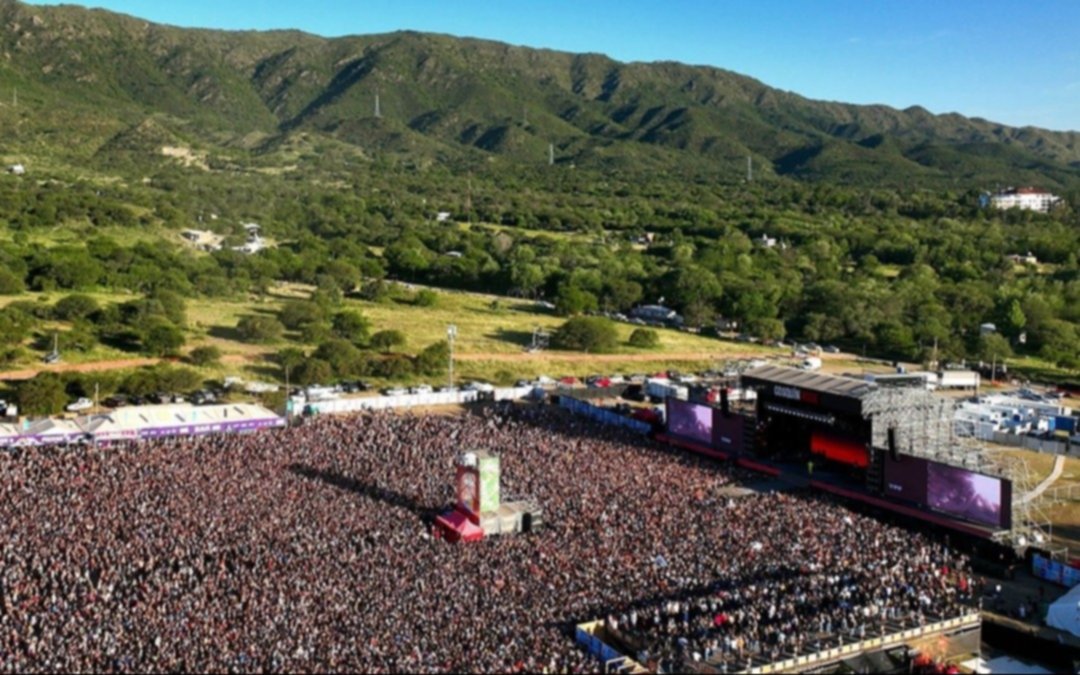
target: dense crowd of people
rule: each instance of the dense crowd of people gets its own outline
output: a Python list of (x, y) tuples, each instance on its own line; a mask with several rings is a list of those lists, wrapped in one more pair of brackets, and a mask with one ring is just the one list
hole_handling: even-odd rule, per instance
[[(603, 668), (573, 644), (573, 624), (599, 618), (641, 650), (640, 657), (671, 669), (693, 660), (767, 654), (829, 632), (866, 630), (886, 616), (911, 619), (947, 612), (964, 600), (969, 584), (964, 559), (920, 535), (887, 526), (818, 497), (777, 492), (730, 497), (730, 486), (747, 478), (735, 470), (678, 454), (620, 430), (599, 427), (549, 407), (493, 406), (462, 415), (379, 414), (305, 420), (302, 426), (259, 434), (176, 439), (99, 448), (34, 448), (0, 454), (0, 669), (7, 671), (476, 671), (583, 672)], [(544, 527), (537, 532), (457, 546), (431, 537), (432, 516), (453, 502), (453, 460), (463, 450), (492, 450), (502, 456), (504, 497), (533, 498), (544, 508)]]

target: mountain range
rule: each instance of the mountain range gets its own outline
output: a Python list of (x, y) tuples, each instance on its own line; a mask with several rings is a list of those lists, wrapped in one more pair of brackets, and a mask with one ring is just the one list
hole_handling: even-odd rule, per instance
[(723, 69), (668, 62), (622, 63), (597, 54), (573, 54), (449, 36), (409, 32), (328, 39), (295, 31), (233, 32), (169, 27), (118, 14), (72, 6), (41, 7), (0, 0), (0, 156), (11, 162), (26, 158), (111, 172), (158, 162), (177, 162), (208, 169), (237, 163), (269, 167), (330, 158), (359, 162), (387, 156), (421, 165), (543, 165), (549, 163), (742, 177), (750, 156), (755, 174), (858, 184), (952, 185), (992, 188), (996, 185), (1034, 184), (1052, 188), (1080, 188), (1080, 133), (1013, 127), (957, 114), (936, 115), (918, 107), (903, 109), (812, 100)]

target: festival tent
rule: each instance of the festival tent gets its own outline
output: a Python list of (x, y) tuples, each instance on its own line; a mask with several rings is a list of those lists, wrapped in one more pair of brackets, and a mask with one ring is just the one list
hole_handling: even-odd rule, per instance
[(468, 542), (481, 540), (484, 536), (484, 530), (478, 525), (474, 523), (463, 513), (456, 509), (437, 517), (436, 524), (446, 539), (451, 542), (463, 541)]
[(1048, 626), (1080, 636), (1080, 584), (1067, 592), (1050, 605), (1047, 611), (1046, 622)]

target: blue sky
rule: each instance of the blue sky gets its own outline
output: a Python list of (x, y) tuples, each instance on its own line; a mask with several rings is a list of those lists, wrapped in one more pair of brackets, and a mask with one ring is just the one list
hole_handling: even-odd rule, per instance
[(857, 103), (882, 103), (901, 108), (918, 104), (936, 113), (957, 112), (1009, 124), (1080, 130), (1080, 0), (1046, 0), (1024, 3), (995, 0), (665, 0), (373, 0), (95, 0), (90, 4), (168, 24), (229, 29), (295, 28), (327, 36), (384, 32), (406, 29), (488, 38), (524, 45), (578, 52), (600, 52), (621, 60), (670, 60), (717, 66), (755, 77), (770, 85), (815, 98)]

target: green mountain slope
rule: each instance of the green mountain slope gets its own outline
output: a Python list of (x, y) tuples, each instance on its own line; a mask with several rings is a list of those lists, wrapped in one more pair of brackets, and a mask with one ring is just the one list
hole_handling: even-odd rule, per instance
[[(13, 0), (0, 0), (0, 118), (5, 130), (0, 155), (43, 155), (115, 169), (137, 163), (170, 161), (153, 146), (170, 142), (199, 147), (233, 161), (286, 162), (289, 148), (317, 146), (321, 140), (353, 147), (358, 158), (392, 155), (414, 162), (544, 164), (551, 143), (561, 164), (635, 166), (650, 170), (742, 174), (746, 156), (754, 157), (756, 175), (783, 174), (806, 179), (858, 183), (950, 184), (1035, 183), (1050, 186), (1080, 186), (1080, 133), (1014, 128), (954, 114), (934, 115), (920, 108), (898, 109), (809, 100), (722, 69), (667, 63), (620, 63), (599, 55), (576, 55), (438, 35), (410, 33), (326, 39), (297, 32), (231, 32), (172, 28), (99, 10), (27, 6)], [(377, 96), (382, 117), (374, 116)]]

